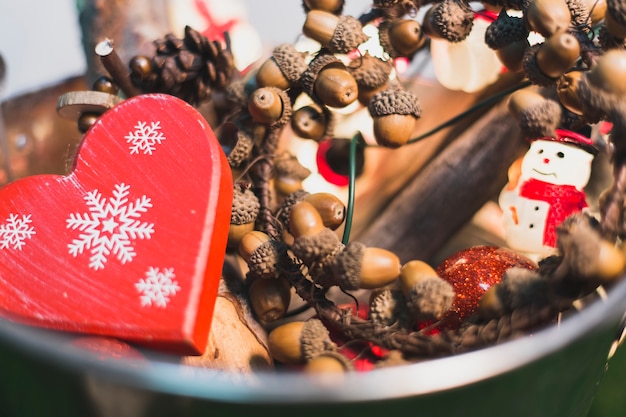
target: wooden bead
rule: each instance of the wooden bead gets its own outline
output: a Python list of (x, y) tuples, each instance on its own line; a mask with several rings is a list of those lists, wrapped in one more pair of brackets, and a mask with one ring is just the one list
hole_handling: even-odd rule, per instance
[(601, 89), (606, 92), (620, 96), (626, 94), (626, 83), (623, 81), (626, 80), (626, 51), (614, 49), (608, 51), (602, 56), (598, 60), (588, 73), (588, 79), (591, 84), (597, 88)]
[(242, 237), (238, 247), (238, 251), (241, 257), (247, 262), (254, 251), (262, 244), (271, 239), (268, 235), (260, 231), (255, 230), (247, 233)]
[(329, 193), (322, 192), (310, 194), (303, 199), (305, 201), (313, 205), (321, 217), (324, 225), (332, 230), (336, 230), (344, 221), (346, 213), (346, 208), (342, 201), (338, 199), (335, 195)]
[(119, 90), (118, 86), (108, 77), (102, 76), (95, 80), (92, 88), (93, 90), (111, 94), (116, 95)]
[(367, 247), (364, 252), (361, 267), (359, 288), (368, 289), (380, 288), (391, 283), (397, 279), (400, 273), (401, 264), (399, 258), (392, 252), (388, 250), (380, 248)]
[(270, 88), (263, 87), (256, 90), (251, 96), (248, 102), (248, 110), (253, 119), (258, 123), (267, 124), (271, 124), (279, 120), (283, 112), (283, 104), (279, 95)]
[(319, 213), (312, 204), (305, 201), (300, 201), (292, 207), (289, 218), (289, 223), (291, 234), (296, 238), (302, 236), (309, 236), (316, 235), (322, 231), (325, 227), (322, 219)]
[(323, 138), (325, 134), (327, 121), (324, 112), (313, 106), (304, 106), (294, 112), (291, 119), (291, 127), (295, 134), (302, 138), (315, 140), (319, 140)]
[(560, 32), (550, 37), (538, 50), (536, 56), (536, 62), (539, 69), (543, 74), (551, 78), (558, 78), (575, 64), (580, 55), (580, 45), (577, 39), (571, 34), (564, 32)]
[(410, 115), (391, 114), (383, 116), (374, 117), (373, 122), (373, 127), (374, 135), (378, 144), (384, 146), (391, 148), (397, 148), (407, 143), (410, 139), (414, 131), (417, 120), (414, 116)]
[(324, 46), (328, 46), (332, 39), (336, 28), (339, 22), (339, 18), (335, 14), (320, 10), (310, 10), (307, 14), (305, 22), (302, 30), (305, 36), (315, 40)]
[(528, 6), (525, 14), (529, 27), (533, 30), (548, 38), (559, 32), (565, 31), (570, 25), (571, 21), (571, 13), (567, 4), (564, 0), (532, 0)]
[(581, 71), (570, 71), (570, 72), (563, 74), (559, 79), (557, 83), (557, 93), (559, 100), (563, 106), (572, 112), (579, 115), (583, 114), (580, 101), (577, 94), (578, 85), (585, 72)]
[(314, 86), (314, 91), (318, 98), (327, 106), (338, 108), (343, 108), (354, 102), (358, 97), (358, 86), (355, 80), (349, 72), (344, 69), (331, 66), (320, 71), (316, 79)]
[(99, 114), (91, 113), (84, 113), (78, 118), (77, 125), (78, 123), (78, 128), (81, 133), (83, 133), (87, 132), (92, 125), (97, 121), (100, 115)]
[(270, 86), (285, 90), (289, 88), (290, 86), (289, 82), (280, 69), (274, 58), (270, 57), (264, 62), (258, 70), (255, 76), (256, 82), (259, 87), (266, 87)]
[(141, 80), (145, 78), (151, 74), (152, 68), (151, 60), (146, 56), (139, 55), (132, 57), (129, 63), (129, 67), (131, 72), (131, 78), (135, 80)]

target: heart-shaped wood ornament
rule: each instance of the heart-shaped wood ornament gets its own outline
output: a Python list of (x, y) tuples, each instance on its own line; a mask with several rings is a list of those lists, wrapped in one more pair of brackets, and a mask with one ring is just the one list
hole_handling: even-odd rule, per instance
[(13, 321), (52, 329), (114, 337), (162, 350), (182, 354), (202, 354), (207, 341), (225, 253), (232, 201), (232, 177), (225, 155), (207, 122), (193, 107), (174, 97), (154, 94), (138, 96), (127, 100), (105, 112), (85, 135), (77, 154), (72, 172), (68, 176), (42, 175), (23, 178), (0, 189), (0, 316)]

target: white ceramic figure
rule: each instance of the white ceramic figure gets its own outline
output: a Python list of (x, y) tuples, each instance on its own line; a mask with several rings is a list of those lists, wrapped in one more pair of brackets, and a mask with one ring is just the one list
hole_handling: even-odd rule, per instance
[(592, 161), (597, 151), (590, 139), (575, 132), (558, 129), (555, 137), (545, 137), (532, 140), (528, 151), (523, 158), (515, 162), (509, 171), (509, 182), (500, 194), (499, 203), (504, 215), (505, 241), (510, 248), (523, 252), (537, 259), (555, 252), (556, 240), (556, 227), (571, 214), (581, 211), (587, 207), (586, 197), (583, 190), (590, 178)]

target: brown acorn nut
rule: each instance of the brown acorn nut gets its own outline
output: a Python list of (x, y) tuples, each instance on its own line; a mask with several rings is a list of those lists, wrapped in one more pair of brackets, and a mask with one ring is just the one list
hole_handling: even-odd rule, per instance
[(291, 298), (291, 289), (289, 281), (287, 277), (281, 275), (272, 279), (254, 278), (248, 288), (248, 293), (252, 309), (259, 321), (263, 324), (267, 324), (275, 321), (285, 316), (288, 309)]
[(291, 120), (291, 127), (295, 134), (304, 139), (321, 140), (325, 135), (327, 123), (327, 118), (323, 111), (314, 105), (306, 105), (294, 111)]
[(425, 45), (426, 38), (420, 24), (416, 20), (408, 19), (403, 19), (392, 22), (388, 30), (389, 40), (395, 51), (397, 56), (410, 57), (421, 48)]
[(324, 104), (330, 107), (341, 108), (348, 106), (358, 98), (358, 86), (356, 81), (346, 69), (331, 65), (321, 70), (318, 74), (314, 84), (314, 93)]
[(294, 205), (291, 209), (289, 217), (289, 226), (291, 234), (296, 238), (303, 236), (313, 236), (322, 232), (326, 227), (321, 216), (315, 207), (310, 202), (300, 201)]
[(282, 117), (284, 109), (284, 104), (281, 97), (274, 88), (268, 87), (261, 87), (254, 91), (248, 102), (248, 110), (253, 119), (258, 123), (267, 124), (272, 124), (278, 121)]
[(626, 94), (626, 67), (626, 51), (617, 49), (613, 49), (608, 51), (598, 59), (597, 63), (591, 69), (587, 74), (587, 79), (591, 85), (608, 93), (620, 97)]
[(328, 12), (320, 10), (312, 10), (307, 13), (306, 19), (302, 31), (308, 37), (315, 40), (328, 49), (333, 53), (346, 54), (355, 49), (369, 38), (363, 31), (359, 20), (351, 16), (345, 15), (338, 16)]
[(536, 87), (533, 86), (513, 92), (511, 95), (508, 102), (508, 110), (516, 119), (520, 118), (523, 112), (542, 103), (546, 100), (544, 96), (540, 94)]
[(270, 57), (260, 66), (255, 75), (257, 86), (264, 87), (271, 86), (285, 90), (289, 88), (290, 84), (278, 65), (274, 57)]
[(586, 71), (573, 70), (564, 74), (559, 79), (556, 86), (558, 98), (562, 105), (570, 111), (578, 115), (582, 115), (583, 113), (580, 101), (577, 94), (578, 84)]
[(305, 365), (303, 369), (304, 372), (309, 374), (340, 373), (344, 373), (353, 369), (351, 362), (343, 355), (338, 352), (324, 352), (309, 360)]
[(411, 93), (405, 90), (391, 88), (374, 95), (371, 100), (368, 106), (368, 110), (373, 119), (373, 125), (374, 135), (378, 144), (386, 147), (395, 148), (399, 147), (407, 143), (411, 137), (415, 128), (417, 121), (421, 114), (421, 107), (417, 98)]
[(536, 62), (537, 66), (542, 73), (548, 77), (556, 79), (573, 67), (580, 55), (580, 45), (576, 37), (566, 32), (560, 32), (553, 35), (545, 41), (541, 47), (537, 50), (536, 57)]
[(346, 208), (342, 201), (332, 194), (324, 192), (310, 194), (303, 199), (303, 201), (310, 203), (316, 210), (319, 214), (324, 225), (332, 230), (336, 230), (344, 221), (346, 213)]
[(531, 30), (535, 31), (548, 38), (559, 32), (565, 31), (570, 26), (571, 20), (571, 12), (565, 0), (532, 0), (528, 5), (524, 15)]
[(236, 248), (239, 244), (244, 235), (253, 230), (260, 206), (258, 199), (254, 193), (248, 189), (242, 189), (236, 186), (233, 195), (233, 199), (228, 237), (228, 248)]
[(320, 10), (336, 14), (340, 12), (344, 5), (345, 1), (343, 0), (304, 0), (304, 5), (311, 10)]
[(280, 325), (271, 331), (268, 336), (268, 345), (271, 356), (276, 360), (285, 364), (302, 364), (324, 352), (336, 350), (336, 346), (330, 339), (329, 333), (320, 320), (316, 319), (310, 319), (306, 321), (295, 321)]
[(477, 313), (481, 318), (485, 320), (490, 320), (502, 316), (504, 313), (504, 307), (501, 300), (498, 295), (498, 284), (491, 285), (489, 288), (481, 297), (478, 304)]
[(241, 239), (238, 248), (238, 254), (242, 257), (244, 261), (248, 262), (251, 256), (257, 248), (258, 248), (264, 243), (272, 239), (265, 233), (257, 230), (246, 233)]
[(359, 279), (359, 288), (364, 289), (371, 289), (380, 288), (390, 284), (396, 280), (400, 273), (401, 264), (397, 255), (390, 251), (385, 249), (372, 247), (366, 247), (364, 250)]
[(590, 13), (590, 21), (588, 24), (592, 27), (596, 25), (600, 22), (605, 19), (605, 15), (607, 8), (607, 0), (584, 0), (583, 2)]

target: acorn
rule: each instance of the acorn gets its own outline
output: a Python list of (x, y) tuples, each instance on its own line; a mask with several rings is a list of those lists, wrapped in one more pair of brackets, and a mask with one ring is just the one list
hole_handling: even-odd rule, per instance
[(250, 272), (261, 278), (276, 278), (290, 263), (286, 245), (279, 241), (272, 239), (266, 234), (260, 231), (255, 230), (245, 234), (239, 242), (238, 251), (240, 255), (248, 265)]
[(274, 190), (282, 197), (289, 195), (303, 188), (302, 181), (308, 177), (311, 173), (310, 170), (302, 165), (295, 156), (285, 152), (278, 155), (274, 158)]
[(590, 13), (589, 17), (590, 21), (588, 23), (591, 27), (595, 26), (603, 20), (605, 19), (605, 15), (607, 8), (607, 0), (584, 0), (584, 5), (585, 3), (587, 9)]
[(411, 57), (420, 49), (425, 45), (426, 38), (420, 24), (416, 20), (410, 19), (394, 19), (392, 20), (384, 20), (379, 26), (379, 37), (380, 43), (383, 48), (392, 58), (403, 57)]
[(363, 32), (361, 23), (355, 18), (351, 16), (345, 15), (338, 16), (322, 10), (312, 10), (307, 13), (305, 22), (302, 31), (308, 37), (315, 40), (332, 52), (332, 53), (345, 54), (355, 49), (361, 44), (368, 40), (370, 37)]
[(311, 10), (320, 10), (328, 12), (335, 14), (341, 14), (344, 6), (345, 2), (344, 0), (303, 0), (303, 5), (307, 13)]
[(485, 42), (488, 47), (494, 50), (501, 63), (510, 71), (517, 72), (523, 69), (522, 61), (525, 52), (529, 46), (528, 37), (528, 32), (522, 18), (507, 15), (506, 10), (502, 9), (497, 19), (488, 26), (485, 35)]
[(622, 39), (626, 38), (626, 8), (623, 2), (618, 0), (606, 0), (605, 25), (609, 33), (614, 37)]
[(304, 106), (294, 111), (291, 120), (291, 127), (294, 133), (298, 136), (305, 139), (311, 139), (316, 141), (320, 140), (325, 136), (328, 122), (326, 113), (316, 105), (310, 105)]
[(500, 284), (495, 284), (490, 286), (487, 290), (481, 297), (478, 304), (477, 313), (479, 317), (485, 320), (489, 320), (500, 317), (504, 314), (504, 308), (502, 301), (498, 295), (497, 289)]
[(101, 76), (96, 79), (93, 84), (92, 87), (93, 90), (102, 92), (114, 95), (118, 94), (120, 88), (114, 83), (112, 79), (106, 76)]
[(286, 43), (278, 46), (272, 51), (272, 56), (265, 61), (258, 69), (255, 76), (257, 86), (262, 87), (266, 87), (270, 86), (285, 90), (297, 84), (301, 75), (307, 67), (305, 60), (305, 54), (297, 51), (292, 44)]
[(547, 99), (539, 92), (537, 87), (533, 86), (518, 90), (511, 94), (508, 101), (508, 110), (515, 118), (519, 119), (523, 112), (544, 102)]
[(342, 201), (333, 194), (325, 192), (320, 192), (307, 195), (303, 200), (304, 201), (310, 203), (316, 210), (319, 214), (324, 225), (332, 230), (336, 230), (344, 222), (346, 213), (346, 208)]
[(304, 90), (315, 101), (319, 101), (323, 104), (331, 107), (342, 108), (347, 106), (355, 101), (358, 97), (358, 87), (356, 81), (348, 71), (343, 63), (337, 59), (333, 54), (323, 53), (318, 55), (310, 62), (306, 71), (302, 74), (301, 83)]
[(586, 71), (573, 70), (562, 75), (557, 82), (557, 95), (562, 105), (570, 111), (578, 115), (582, 115), (583, 113), (581, 103), (577, 93), (578, 84), (586, 72)]
[(538, 32), (546, 38), (549, 38), (559, 32), (563, 32), (568, 29), (571, 23), (571, 13), (566, 0), (532, 0), (528, 5), (525, 11), (524, 16), (531, 30)]
[(247, 133), (240, 129), (233, 122), (225, 122), (219, 126), (216, 132), (216, 135), (224, 152), (227, 156), (228, 163), (231, 168), (238, 168), (250, 157), (253, 147), (253, 139)]
[(291, 298), (291, 288), (289, 280), (286, 276), (281, 275), (273, 279), (253, 278), (248, 288), (248, 293), (251, 307), (255, 315), (262, 324), (266, 324), (271, 323), (285, 316), (288, 309)]
[(317, 262), (323, 262), (328, 257), (343, 246), (335, 233), (324, 225), (321, 217), (319, 213), (312, 204), (305, 201), (300, 201), (291, 207), (289, 218), (289, 229), (295, 240), (291, 246), (292, 252), (302, 260), (307, 266)]
[(553, 136), (560, 122), (562, 113), (561, 106), (556, 100), (548, 99), (541, 95), (536, 87), (530, 87), (522, 90), (519, 90), (512, 94), (509, 100), (508, 107), (511, 114), (519, 120), (519, 124), (525, 137), (534, 138), (548, 136)]
[(434, 38), (442, 38), (454, 43), (463, 41), (467, 38), (473, 26), (474, 18), (474, 13), (467, 3), (462, 1), (450, 0), (443, 0), (430, 8), (424, 16), (422, 28), (427, 35)]
[(376, 325), (385, 326), (397, 325), (404, 328), (410, 327), (409, 322), (409, 314), (406, 306), (406, 302), (402, 291), (394, 286), (388, 286), (382, 288), (376, 289), (371, 292), (369, 303), (370, 318)]
[(327, 351), (321, 353), (308, 361), (303, 368), (303, 372), (310, 374), (343, 373), (353, 370), (354, 368), (348, 358), (336, 351)]
[(576, 37), (566, 32), (560, 32), (553, 35), (549, 38), (538, 48), (535, 58), (538, 69), (546, 76), (553, 79), (557, 79), (574, 65), (580, 56), (580, 45)]
[(413, 134), (417, 120), (421, 115), (421, 107), (416, 96), (410, 92), (399, 88), (390, 88), (374, 95), (370, 101), (368, 106), (368, 110), (373, 119), (373, 125), (374, 135), (378, 144), (384, 146), (391, 148), (396, 148), (406, 144)]
[(334, 342), (330, 339), (329, 332), (320, 320), (316, 319), (310, 319), (306, 321), (296, 321), (283, 324), (273, 329), (268, 336), (268, 345), (271, 356), (277, 361), (286, 364), (302, 364), (327, 351), (336, 351), (337, 348)]
[(598, 59), (596, 63), (587, 74), (587, 79), (590, 84), (597, 89), (601, 90), (605, 93), (618, 97), (623, 97), (626, 93), (626, 66), (626, 51), (614, 49), (608, 51)]
[(377, 57), (370, 55), (368, 52), (359, 58), (352, 61), (348, 66), (348, 70), (354, 78), (358, 86), (358, 99), (361, 104), (367, 106), (374, 94), (386, 88), (391, 73), (393, 69), (393, 60), (383, 60)]
[(385, 249), (368, 247), (359, 242), (350, 242), (342, 251), (335, 255), (331, 262), (330, 267), (335, 280), (335, 284), (344, 290), (351, 291), (359, 289), (373, 289), (383, 287), (395, 281), (399, 276), (401, 264), (397, 255)]
[(254, 230), (254, 225), (260, 209), (260, 204), (258, 199), (254, 193), (249, 189), (243, 188), (235, 185), (234, 189), (231, 216), (228, 237), (228, 248), (236, 248), (245, 234)]
[(425, 262), (417, 260), (413, 260), (403, 265), (401, 269), (399, 277), (400, 287), (405, 297), (407, 308), (412, 318), (418, 322), (427, 322), (440, 320), (451, 307), (454, 300), (455, 294), (452, 285), (438, 276), (435, 270)]
[(261, 87), (253, 92), (248, 102), (248, 110), (253, 119), (258, 123), (275, 126), (286, 123), (291, 115), (291, 107), (289, 98), (284, 91), (275, 87)]

